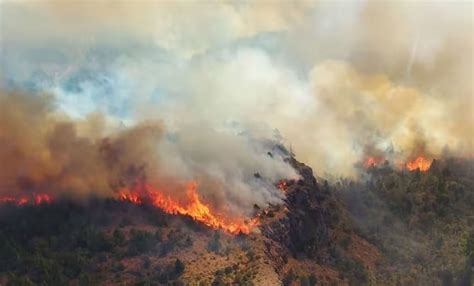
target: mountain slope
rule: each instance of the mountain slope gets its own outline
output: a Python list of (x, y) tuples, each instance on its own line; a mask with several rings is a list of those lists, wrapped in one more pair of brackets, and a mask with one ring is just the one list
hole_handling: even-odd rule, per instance
[(61, 200), (36, 206), (3, 205), (0, 210), (0, 284), (5, 285), (369, 285), (471, 285), (474, 240), (473, 231), (473, 190), (472, 163), (464, 160), (447, 160), (435, 163), (428, 172), (397, 171), (385, 166), (364, 171), (363, 178), (357, 181), (346, 179), (331, 183), (316, 180), (310, 167), (290, 158), (289, 162), (301, 175), (300, 180), (284, 180), (277, 184), (286, 196), (284, 204), (266, 207), (255, 206), (255, 215), (259, 218), (260, 227), (250, 234), (231, 235), (219, 230), (210, 229), (185, 216), (169, 215), (147, 204), (138, 205), (122, 201), (95, 199), (81, 203)]

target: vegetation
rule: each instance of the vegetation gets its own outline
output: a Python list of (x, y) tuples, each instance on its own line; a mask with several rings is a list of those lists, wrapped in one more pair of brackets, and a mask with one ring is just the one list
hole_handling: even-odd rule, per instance
[[(122, 273), (127, 269), (122, 260), (147, 253), (152, 253), (164, 245), (169, 248), (184, 247), (192, 245), (192, 241), (189, 236), (181, 237), (172, 233), (165, 242), (160, 231), (152, 232), (130, 228), (124, 231), (122, 222), (117, 222), (118, 227), (109, 232), (105, 230), (112, 225), (114, 214), (126, 211), (129, 206), (119, 202), (107, 201), (95, 201), (86, 206), (68, 202), (60, 202), (48, 205), (36, 206), (2, 206), (0, 220), (0, 275), (0, 279), (6, 279), (9, 285), (66, 285), (71, 281), (77, 281), (77, 285), (96, 285), (106, 278), (102, 275), (108, 271), (112, 273)], [(149, 275), (161, 281), (177, 283), (185, 269), (185, 265), (180, 259), (175, 262)], [(151, 268), (151, 260), (143, 258), (143, 268)], [(165, 215), (161, 214), (161, 221), (165, 220)], [(156, 217), (150, 224), (156, 225)], [(131, 225), (130, 220), (127, 225)]]
[(220, 234), (217, 230), (214, 234), (213, 239), (209, 241), (208, 246), (209, 247), (207, 247), (209, 251), (217, 253), (220, 253), (223, 247), (221, 242), (220, 239)]
[[(472, 234), (474, 230), (474, 179), (472, 162), (452, 159), (440, 162), (434, 162), (429, 172), (414, 172), (396, 171), (387, 166), (370, 169), (365, 181), (360, 182), (340, 181), (335, 190), (345, 202), (353, 220), (354, 231), (377, 246), (384, 256), (386, 263), (378, 266), (377, 279), (380, 284), (453, 285), (470, 285), (472, 258)], [(356, 270), (359, 266), (353, 265), (351, 269)]]
[[(0, 281), (1, 285), (99, 285), (103, 282), (130, 285), (187, 285), (191, 281), (198, 285), (254, 285), (259, 273), (259, 267), (265, 264), (272, 269), (276, 265), (282, 268), (280, 279), (283, 285), (310, 285), (331, 284), (331, 279), (354, 285), (472, 285), (474, 274), (474, 190), (473, 165), (458, 160), (448, 160), (443, 162), (435, 162), (428, 172), (408, 172), (395, 170), (386, 165), (363, 172), (359, 181), (341, 179), (333, 183), (316, 184), (311, 172), (304, 171), (304, 179), (289, 184), (286, 208), (273, 208), (267, 219), (272, 223), (269, 229), (261, 227), (262, 235), (230, 237), (222, 232), (207, 229), (186, 218), (179, 219), (147, 206), (138, 206), (110, 200), (93, 200), (85, 204), (62, 201), (40, 206), (25, 206), (3, 205), (0, 209)], [(375, 262), (366, 261), (357, 245), (361, 241), (369, 245), (382, 257)], [(313, 272), (315, 265), (329, 268), (335, 277), (329, 278)], [(197, 265), (210, 270), (207, 277), (191, 276)], [(312, 266), (299, 268), (300, 264)], [(288, 216), (281, 215), (287, 210)], [(261, 248), (255, 247), (260, 242)]]

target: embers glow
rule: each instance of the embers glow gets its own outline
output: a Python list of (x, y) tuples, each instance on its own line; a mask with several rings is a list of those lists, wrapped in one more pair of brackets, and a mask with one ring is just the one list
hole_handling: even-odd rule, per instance
[(422, 156), (418, 156), (417, 158), (413, 160), (406, 163), (406, 168), (410, 171), (414, 171), (418, 169), (421, 171), (427, 171), (429, 170), (432, 163), (432, 159), (428, 159)]
[(0, 196), (0, 204), (12, 204), (21, 206), (22, 205), (30, 205), (28, 204), (36, 205), (47, 204), (52, 203), (53, 199), (50, 195), (46, 194), (31, 194), (33, 195), (16, 197), (10, 196)]
[(288, 186), (288, 184), (286, 180), (280, 180), (277, 184), (278, 189), (284, 192), (287, 190)]
[(136, 204), (149, 203), (157, 207), (170, 214), (178, 214), (190, 216), (194, 220), (216, 229), (222, 229), (229, 233), (236, 234), (243, 233), (248, 234), (259, 225), (258, 219), (236, 219), (227, 217), (222, 214), (218, 214), (213, 211), (210, 206), (202, 202), (197, 192), (197, 182), (189, 182), (186, 187), (186, 196), (183, 202), (177, 200), (165, 195), (159, 190), (147, 184), (139, 184), (131, 189), (124, 189), (119, 192), (119, 199)]

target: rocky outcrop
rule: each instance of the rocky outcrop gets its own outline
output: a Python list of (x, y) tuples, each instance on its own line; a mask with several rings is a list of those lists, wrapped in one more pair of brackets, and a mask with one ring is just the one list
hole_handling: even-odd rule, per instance
[(329, 235), (328, 226), (326, 222), (324, 209), (321, 203), (327, 198), (315, 178), (311, 168), (293, 158), (289, 158), (289, 162), (299, 173), (301, 177), (297, 180), (285, 180), (283, 190), (286, 194), (285, 207), (283, 211), (287, 214), (266, 224), (261, 227), (262, 233), (268, 238), (287, 248), (288, 254), (295, 257), (316, 258), (327, 248), (329, 241)]

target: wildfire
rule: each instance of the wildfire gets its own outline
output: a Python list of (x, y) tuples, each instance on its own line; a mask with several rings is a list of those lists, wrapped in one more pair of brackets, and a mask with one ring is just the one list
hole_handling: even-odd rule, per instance
[(126, 189), (119, 192), (119, 197), (121, 200), (128, 201), (135, 204), (140, 204), (148, 202), (170, 214), (178, 214), (190, 216), (195, 220), (215, 229), (219, 228), (233, 234), (244, 233), (248, 234), (253, 229), (259, 225), (258, 219), (244, 220), (245, 219), (236, 220), (214, 213), (208, 205), (202, 203), (197, 192), (197, 182), (192, 182), (186, 185), (186, 197), (184, 203), (165, 195), (160, 191), (148, 185), (140, 185), (130, 190)]
[(410, 171), (414, 171), (418, 169), (421, 171), (427, 171), (429, 170), (432, 163), (432, 159), (428, 159), (422, 156), (418, 156), (417, 158), (413, 160), (406, 163), (406, 168)]
[(0, 204), (14, 204), (19, 206), (31, 204), (35, 205), (48, 204), (52, 202), (53, 200), (51, 196), (47, 194), (32, 194), (34, 195), (26, 196), (15, 197), (11, 196), (4, 196), (0, 197)]
[(123, 201), (127, 201), (136, 204), (140, 204), (143, 202), (138, 194), (139, 193), (132, 193), (127, 190), (124, 190), (119, 193), (119, 199)]
[(364, 160), (363, 165), (365, 169), (373, 168), (374, 167), (382, 164), (386, 161), (385, 160), (383, 157), (379, 156), (369, 156)]
[(287, 190), (288, 186), (288, 184), (286, 180), (280, 180), (277, 184), (278, 189), (284, 192)]

